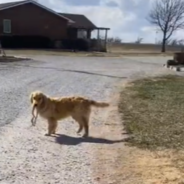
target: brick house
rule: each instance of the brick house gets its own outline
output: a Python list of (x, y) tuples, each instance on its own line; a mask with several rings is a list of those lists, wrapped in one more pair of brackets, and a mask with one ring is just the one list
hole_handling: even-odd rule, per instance
[(54, 11), (44, 6), (33, 0), (25, 0), (27, 1), (22, 1), (6, 3), (0, 4), (0, 39), (6, 37), (10, 38), (13, 36), (17, 36), (21, 37), (26, 36), (40, 36), (48, 38), (52, 43), (56, 43), (57, 41), (61, 41), (64, 39), (77, 39), (81, 38), (91, 40), (91, 32), (94, 30), (98, 30), (98, 38), (100, 29), (106, 30), (106, 38), (107, 36), (107, 31), (110, 28), (99, 28), (92, 23), (88, 18), (83, 15), (74, 14), (60, 13)]

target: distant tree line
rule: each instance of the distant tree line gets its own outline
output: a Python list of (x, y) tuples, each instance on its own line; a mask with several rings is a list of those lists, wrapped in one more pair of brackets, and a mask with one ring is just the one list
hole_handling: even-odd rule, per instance
[[(176, 39), (168, 39), (165, 44), (165, 45), (176, 46), (184, 46), (184, 39), (178, 39), (174, 38)], [(107, 39), (108, 44), (109, 43), (113, 43), (117, 44), (115, 43), (119, 44), (123, 43), (123, 40), (121, 38), (117, 37), (113, 38), (115, 37), (111, 37)], [(133, 43), (138, 44), (142, 44), (143, 38), (139, 37), (134, 41), (130, 43)], [(155, 43), (158, 44), (162, 45), (162, 40), (160, 40)]]
[[(166, 41), (165, 45), (176, 46), (184, 46), (184, 39), (178, 39), (174, 38), (176, 39), (170, 39)], [(158, 41), (155, 43), (158, 44), (162, 45), (162, 43), (163, 45), (162, 40)]]
[[(117, 43), (118, 44), (123, 43), (123, 40), (121, 38), (117, 37), (109, 37), (107, 40), (108, 43)], [(141, 44), (143, 40), (143, 38), (139, 37), (136, 39), (137, 40), (131, 43)]]

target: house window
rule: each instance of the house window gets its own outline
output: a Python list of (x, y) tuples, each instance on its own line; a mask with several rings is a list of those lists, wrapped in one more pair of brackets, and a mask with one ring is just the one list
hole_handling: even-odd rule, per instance
[(78, 29), (77, 34), (77, 38), (81, 38), (86, 39), (87, 37), (87, 31), (83, 29)]
[(6, 33), (11, 33), (11, 20), (7, 19), (4, 19), (3, 22), (3, 32)]

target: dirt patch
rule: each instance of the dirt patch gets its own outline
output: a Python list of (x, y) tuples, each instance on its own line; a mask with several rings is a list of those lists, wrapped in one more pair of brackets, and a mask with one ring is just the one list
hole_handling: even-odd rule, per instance
[[(184, 151), (180, 149), (173, 149), (175, 144), (171, 141), (171, 146), (162, 147), (162, 149), (152, 149), (155, 147), (155, 143), (151, 150), (147, 149), (140, 149), (140, 147), (131, 146), (127, 141), (128, 135), (123, 127), (122, 122), (122, 117), (119, 112), (118, 105), (119, 99), (120, 101), (120, 96), (116, 96), (116, 97), (112, 99), (113, 103), (109, 111), (106, 123), (103, 127), (103, 131), (101, 132), (101, 136), (115, 140), (121, 140), (114, 144), (108, 145), (98, 146), (96, 150), (96, 161), (94, 165), (94, 174), (96, 178), (97, 183), (102, 184), (118, 184), (116, 183), (130, 184), (180, 184), (184, 183)], [(176, 83), (175, 79), (178, 80), (178, 78), (172, 78), (172, 84), (168, 84), (170, 88), (172, 85), (172, 92), (174, 91)], [(168, 87), (167, 83), (171, 76), (163, 78), (162, 82)], [(152, 82), (157, 82), (161, 79), (157, 77), (158, 78), (151, 79)], [(132, 82), (131, 84), (126, 85), (126, 87), (130, 88), (134, 86)], [(178, 91), (183, 87), (181, 81), (179, 89), (177, 88)], [(159, 95), (158, 89), (155, 87), (155, 91)], [(174, 97), (178, 96), (179, 91), (174, 95)], [(176, 105), (172, 107), (178, 111), (180, 109), (176, 109)], [(163, 139), (162, 139), (160, 144), (164, 144)], [(179, 80), (184, 80), (184, 79), (179, 77)], [(164, 85), (161, 85), (162, 89), (164, 88)], [(148, 90), (153, 90), (153, 87)], [(124, 98), (127, 99), (126, 95)], [(151, 148), (149, 147), (144, 147), (145, 148)], [(99, 135), (99, 131), (97, 130), (97, 131)], [(165, 101), (161, 101), (162, 103)], [(171, 110), (170, 108), (167, 110)]]
[[(126, 157), (121, 156), (124, 154), (123, 150), (119, 151), (119, 165), (121, 165), (116, 172), (119, 173), (119, 180), (117, 181), (124, 181), (125, 184), (137, 183), (144, 184), (176, 184), (180, 183), (180, 184), (184, 182), (183, 178), (184, 176), (183, 172), (184, 170), (180, 168), (176, 167), (175, 160), (179, 155), (182, 156), (182, 153), (174, 153), (176, 152), (170, 150), (164, 151), (157, 151), (153, 152), (146, 150), (142, 150), (135, 148), (126, 147)], [(126, 159), (125, 164), (120, 164), (122, 163), (121, 159)], [(127, 177), (122, 177), (122, 176), (126, 176)]]
[(146, 150), (141, 150), (137, 148), (133, 148), (125, 145), (126, 144), (122, 144), (118, 146), (112, 146), (110, 150), (108, 147), (99, 149), (96, 156), (98, 157), (97, 159), (100, 164), (95, 169), (97, 177), (96, 178), (99, 184), (116, 184), (118, 183), (129, 184), (180, 184), (184, 183), (184, 169), (181, 160), (184, 160), (183, 152), (174, 153), (176, 152), (170, 150), (153, 152)]
[[(96, 147), (95, 151), (96, 161), (94, 165), (94, 174), (96, 178), (96, 181), (101, 184), (114, 183), (118, 183), (119, 179), (125, 179), (123, 178), (127, 176), (122, 175), (122, 173), (117, 172), (122, 166), (126, 160), (127, 159), (122, 159), (121, 163), (120, 165), (119, 158), (119, 154), (121, 150), (125, 150), (124, 140), (125, 136), (123, 135), (122, 134), (122, 126), (120, 122), (119, 116), (117, 116), (118, 109), (116, 104), (118, 97), (114, 97), (112, 101), (111, 106), (109, 109), (107, 120), (105, 124), (101, 129), (100, 135), (103, 137), (113, 140), (118, 140), (118, 142), (114, 144), (108, 145), (101, 145)], [(99, 130), (97, 130), (93, 132), (97, 132), (99, 134)], [(122, 155), (126, 156), (126, 153)]]

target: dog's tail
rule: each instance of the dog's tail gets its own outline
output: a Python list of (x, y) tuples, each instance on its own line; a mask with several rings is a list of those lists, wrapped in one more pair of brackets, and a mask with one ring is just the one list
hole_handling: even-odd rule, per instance
[(104, 108), (109, 106), (109, 103), (103, 102), (99, 102), (92, 100), (90, 100), (90, 104), (93, 106), (97, 107)]

